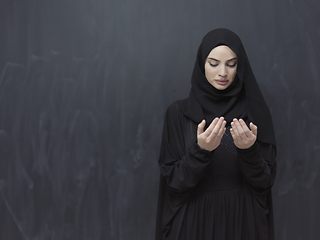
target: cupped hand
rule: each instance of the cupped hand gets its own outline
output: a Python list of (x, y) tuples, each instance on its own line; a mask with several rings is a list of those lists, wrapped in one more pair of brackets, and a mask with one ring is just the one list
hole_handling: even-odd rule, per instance
[(257, 126), (252, 123), (251, 121), (250, 126), (250, 130), (248, 127), (244, 121), (244, 120), (233, 119), (231, 123), (231, 127), (230, 132), (234, 141), (234, 143), (238, 148), (242, 149), (246, 149), (251, 147), (255, 142), (257, 138)]
[(197, 136), (197, 142), (201, 149), (207, 150), (208, 151), (212, 151), (218, 147), (221, 141), (222, 137), (225, 132), (226, 128), (225, 129), (226, 122), (223, 117), (219, 117), (221, 118), (215, 118), (211, 123), (208, 128), (204, 131), (205, 124), (205, 120), (204, 120), (198, 125)]

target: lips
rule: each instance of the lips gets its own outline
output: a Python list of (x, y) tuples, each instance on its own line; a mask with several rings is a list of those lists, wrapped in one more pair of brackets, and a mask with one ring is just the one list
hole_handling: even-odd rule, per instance
[(221, 79), (215, 79), (216, 82), (220, 85), (226, 85), (228, 82), (228, 80), (223, 80), (225, 79), (219, 80)]

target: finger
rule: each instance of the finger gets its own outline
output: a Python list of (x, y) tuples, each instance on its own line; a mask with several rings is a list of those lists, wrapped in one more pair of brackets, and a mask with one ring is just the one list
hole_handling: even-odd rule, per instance
[(220, 117), (217, 123), (211, 133), (208, 137), (208, 138), (212, 139), (218, 136), (220, 137), (223, 130), (225, 126), (226, 122), (223, 117)]
[(239, 122), (244, 131), (245, 135), (250, 138), (250, 136), (251, 138), (253, 134), (252, 132), (247, 125), (243, 119), (240, 119)]
[(258, 127), (251, 122), (250, 125), (251, 131), (256, 137), (257, 135), (257, 129)]
[(218, 122), (219, 120), (220, 119), (216, 117), (211, 123), (207, 129), (206, 128), (205, 133), (206, 137), (208, 137), (211, 133)]
[(238, 129), (238, 125), (235, 123), (239, 120), (236, 119), (233, 119), (232, 123), (231, 121), (231, 127), (233, 127), (229, 130), (233, 133), (233, 136), (234, 140), (239, 139), (241, 139), (240, 133)]
[(226, 130), (225, 124), (226, 126), (226, 121), (223, 121), (222, 125), (217, 136), (217, 137), (222, 138), (222, 137), (224, 134)]
[(233, 139), (234, 141), (235, 139), (235, 134), (232, 128), (230, 128), (230, 132)]
[(214, 129), (211, 133), (209, 137), (210, 138), (221, 137), (223, 134), (225, 127), (226, 123), (227, 122), (221, 119), (220, 118)]
[(198, 123), (197, 136), (198, 136), (203, 133), (204, 128), (205, 124), (206, 121), (204, 120), (203, 119), (199, 125)]
[[(249, 129), (247, 127), (245, 123), (242, 119), (239, 120), (235, 119), (234, 121), (235, 125), (240, 137), (244, 140), (245, 139), (249, 137), (248, 132), (249, 134)], [(241, 123), (242, 121), (242, 125)]]
[(250, 131), (248, 127), (243, 119), (240, 119), (239, 122), (244, 131)]
[(230, 128), (230, 132), (234, 142), (235, 144), (239, 139), (238, 137), (237, 139), (235, 132), (233, 128)]

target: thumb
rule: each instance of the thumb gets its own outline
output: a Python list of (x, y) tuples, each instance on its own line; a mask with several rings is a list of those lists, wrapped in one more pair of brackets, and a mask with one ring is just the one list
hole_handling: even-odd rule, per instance
[(251, 122), (250, 125), (251, 132), (256, 136), (257, 136), (257, 126), (255, 125)]
[(206, 121), (204, 120), (202, 120), (200, 124), (198, 126), (197, 132), (197, 136), (198, 136), (203, 133), (205, 124)]

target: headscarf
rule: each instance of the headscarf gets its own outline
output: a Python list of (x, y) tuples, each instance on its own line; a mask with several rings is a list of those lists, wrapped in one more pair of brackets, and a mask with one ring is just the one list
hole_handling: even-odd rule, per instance
[[(234, 118), (241, 118), (258, 126), (258, 139), (263, 142), (276, 146), (276, 143), (271, 115), (268, 107), (265, 101), (252, 71), (245, 50), (239, 37), (233, 32), (227, 29), (221, 28), (210, 31), (205, 35), (199, 47), (191, 81), (192, 85), (188, 100), (180, 103), (183, 113), (194, 122), (199, 123), (205, 119), (208, 126), (215, 117), (223, 116), (229, 125)], [(237, 73), (235, 78), (231, 85), (224, 90), (218, 90), (209, 83), (205, 76), (204, 67), (207, 57), (212, 49), (221, 45), (227, 45), (237, 56)]]

